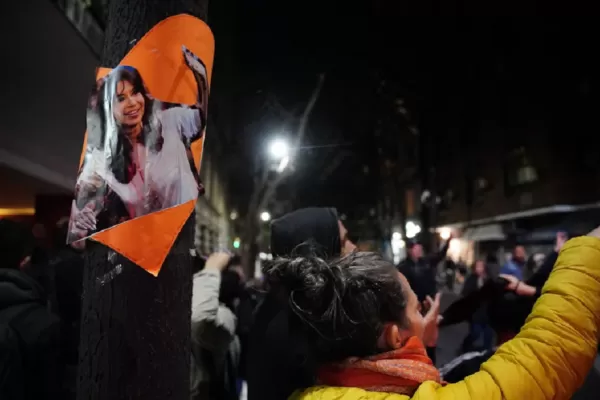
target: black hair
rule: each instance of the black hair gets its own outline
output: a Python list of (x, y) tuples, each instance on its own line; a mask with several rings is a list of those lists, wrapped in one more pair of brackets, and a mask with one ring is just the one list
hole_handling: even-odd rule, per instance
[[(338, 214), (335, 208), (318, 208), (314, 207), (295, 210), (272, 222), (271, 227), (271, 251), (274, 256), (289, 257), (294, 253), (298, 254), (303, 250), (311, 250), (306, 255), (316, 254), (324, 258), (336, 257), (341, 254), (341, 243)], [(299, 246), (307, 242), (311, 242), (311, 248)]]
[(406, 243), (406, 249), (408, 250), (412, 250), (415, 246), (421, 244), (418, 241), (414, 240), (407, 240)]
[(383, 332), (385, 323), (394, 322), (404, 322), (406, 302), (398, 272), (393, 265), (375, 253), (356, 252), (347, 256), (328, 262), (315, 256), (299, 257), (291, 259), (279, 258), (263, 269), (264, 274), (271, 291), (287, 299), (290, 308), (297, 317), (309, 344), (312, 348), (317, 362), (323, 363), (340, 361), (351, 356), (362, 357), (376, 354), (382, 350), (378, 348), (378, 340)]
[(139, 72), (134, 67), (121, 66), (116, 68), (98, 84), (94, 86), (88, 106), (88, 147), (93, 148), (104, 149), (108, 158), (111, 171), (117, 180), (122, 183), (128, 183), (131, 178), (127, 172), (132, 162), (131, 157), (132, 145), (121, 131), (121, 127), (114, 121), (113, 110), (113, 102), (117, 95), (118, 85), (120, 81), (127, 81), (133, 86), (133, 90), (144, 97), (144, 113), (142, 118), (143, 130), (138, 140), (146, 146), (151, 151), (161, 151), (163, 140), (160, 128), (153, 119), (155, 102), (146, 88)]

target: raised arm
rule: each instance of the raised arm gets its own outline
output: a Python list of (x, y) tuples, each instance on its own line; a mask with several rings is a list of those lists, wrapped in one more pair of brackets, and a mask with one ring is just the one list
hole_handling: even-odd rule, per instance
[(199, 109), (182, 106), (176, 106), (163, 110), (161, 113), (161, 119), (163, 135), (169, 134), (170, 130), (179, 134), (179, 138), (185, 143), (186, 147), (189, 147), (191, 143), (201, 138), (205, 124), (203, 118)]
[(450, 243), (450, 239), (445, 242), (443, 246), (439, 251), (428, 256), (428, 261), (430, 266), (435, 267), (446, 257), (449, 247)]
[(208, 78), (207, 70), (203, 62), (198, 57), (185, 47), (182, 48), (182, 49), (185, 62), (192, 71), (196, 82), (198, 96), (197, 101), (194, 107), (199, 111), (201, 118), (203, 122), (202, 129), (204, 129), (207, 118), (207, 111), (209, 91)]
[(597, 350), (600, 321), (600, 238), (587, 236), (574, 239), (568, 242), (561, 251), (554, 269), (525, 325), (514, 339), (504, 344), (489, 361), (483, 364), (480, 371), (461, 382), (437, 389), (441, 398), (483, 399), (530, 400), (569, 399), (584, 380), (593, 363)]
[(213, 351), (221, 351), (226, 349), (235, 336), (235, 328), (236, 322), (235, 317), (229, 309), (220, 306), (219, 299), (219, 292), (221, 280), (221, 272), (229, 260), (229, 255), (218, 253), (210, 256), (206, 263), (205, 269), (195, 275), (193, 279), (192, 312), (192, 339), (206, 349)]

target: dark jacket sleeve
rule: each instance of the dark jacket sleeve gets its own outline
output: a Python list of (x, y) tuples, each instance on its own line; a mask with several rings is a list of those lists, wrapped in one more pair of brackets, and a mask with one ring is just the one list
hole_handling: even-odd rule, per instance
[(536, 288), (536, 296), (540, 297), (542, 288), (548, 279), (558, 258), (558, 252), (554, 251), (547, 255), (542, 265), (534, 275), (529, 278), (526, 282), (527, 284)]
[(461, 296), (467, 296), (477, 290), (477, 278), (474, 274), (470, 274), (466, 280), (465, 281), (463, 288), (461, 292)]
[(60, 327), (60, 322), (57, 318), (53, 318), (51, 325), (41, 334), (46, 337), (48, 341), (44, 351), (38, 354), (39, 370), (42, 372), (41, 377), (42, 382), (40, 382), (43, 389), (40, 393), (46, 394), (48, 399), (58, 398), (64, 395), (63, 391), (64, 373), (64, 364), (61, 359), (61, 353), (60, 340), (61, 336)]

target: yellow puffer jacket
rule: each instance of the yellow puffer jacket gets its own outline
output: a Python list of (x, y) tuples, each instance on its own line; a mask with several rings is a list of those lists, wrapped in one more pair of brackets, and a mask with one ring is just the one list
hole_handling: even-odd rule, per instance
[[(600, 240), (592, 237), (580, 237), (569, 241), (563, 248), (552, 273), (524, 326), (515, 338), (501, 346), (495, 354), (482, 366), (480, 371), (455, 384), (451, 384), (443, 387), (433, 382), (425, 382), (418, 389), (412, 398), (416, 400), (501, 400), (525, 400), (570, 399), (575, 390), (581, 385), (593, 363), (597, 349), (600, 321)], [(407, 396), (395, 394), (369, 392), (355, 388), (313, 387), (291, 398), (295, 400), (409, 400)]]

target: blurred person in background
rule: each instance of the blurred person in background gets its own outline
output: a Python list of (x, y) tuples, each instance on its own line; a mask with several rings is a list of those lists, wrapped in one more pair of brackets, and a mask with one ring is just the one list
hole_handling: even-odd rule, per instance
[[(486, 304), (481, 304), (473, 314), (470, 319), (470, 326), (468, 335), (464, 340), (461, 347), (463, 353), (470, 350), (476, 341), (481, 337), (483, 338), (483, 349), (487, 350), (492, 348), (493, 342), (493, 331), (489, 324)], [(472, 270), (472, 272), (466, 280), (462, 292), (462, 296), (466, 296), (482, 288), (490, 278), (487, 269), (486, 265), (484, 260), (477, 260)]]
[(192, 328), (191, 400), (235, 400), (239, 398), (239, 393), (237, 383), (240, 353), (240, 344), (236, 334), (236, 326), (237, 322), (234, 310), (241, 285), (240, 277), (235, 271), (226, 269), (230, 263), (231, 254), (225, 253), (214, 253), (206, 259), (202, 270), (193, 275), (192, 310), (191, 320)]
[(47, 296), (42, 285), (26, 273), (35, 245), (33, 236), (30, 230), (15, 222), (0, 219), (0, 399), (5, 400), (32, 400), (65, 398), (61, 392), (62, 370), (60, 351), (60, 319), (50, 312)]
[[(286, 399), (295, 391), (315, 384), (315, 366), (305, 341), (291, 321), (287, 301), (280, 291), (267, 287), (265, 298), (257, 310), (250, 334), (247, 370), (248, 400), (277, 400)], [(348, 231), (338, 217), (337, 211), (332, 208), (306, 208), (294, 211), (274, 221), (271, 225), (271, 251), (274, 257), (283, 257), (292, 254), (303, 254), (313, 251), (326, 259), (353, 252), (356, 246), (348, 238)]]
[(446, 282), (445, 283), (447, 287), (450, 291), (454, 291), (454, 285), (456, 281), (456, 273), (457, 267), (456, 263), (452, 260), (448, 258), (445, 262), (445, 278)]
[[(436, 253), (429, 255), (424, 254), (423, 246), (417, 242), (412, 242), (408, 244), (408, 257), (399, 264), (397, 268), (406, 278), (417, 296), (418, 300), (422, 303), (429, 297), (435, 297), (438, 291), (437, 276), (437, 267), (440, 262), (446, 258), (452, 236), (443, 244), (441, 249)], [(427, 349), (429, 357), (436, 363), (436, 347), (431, 347)]]
[(441, 249), (437, 253), (430, 255), (425, 255), (422, 244), (416, 242), (412, 242), (407, 244), (408, 252), (408, 257), (401, 262), (397, 268), (406, 278), (414, 289), (420, 302), (424, 302), (427, 296), (435, 296), (437, 289), (436, 277), (437, 275), (437, 266), (446, 256), (451, 238), (444, 243)]
[(81, 307), (84, 264), (83, 252), (66, 244), (69, 220), (66, 216), (58, 221), (52, 236), (53, 247), (48, 264), (44, 268), (51, 278), (53, 292), (50, 296), (52, 303), (52, 310), (59, 315), (61, 322), (61, 332), (62, 354), (65, 370), (64, 386), (68, 391), (70, 398), (75, 398), (76, 394), (77, 374), (79, 347), (79, 339), (81, 323)]
[(485, 258), (486, 270), (488, 274), (488, 277), (492, 279), (497, 277), (499, 273), (500, 269), (500, 265), (498, 261), (498, 257), (494, 254), (492, 253), (488, 253)]
[(527, 260), (527, 254), (524, 247), (520, 245), (516, 245), (513, 251), (511, 259), (507, 261), (501, 269), (499, 274), (510, 275), (520, 280), (524, 280), (524, 270)]

